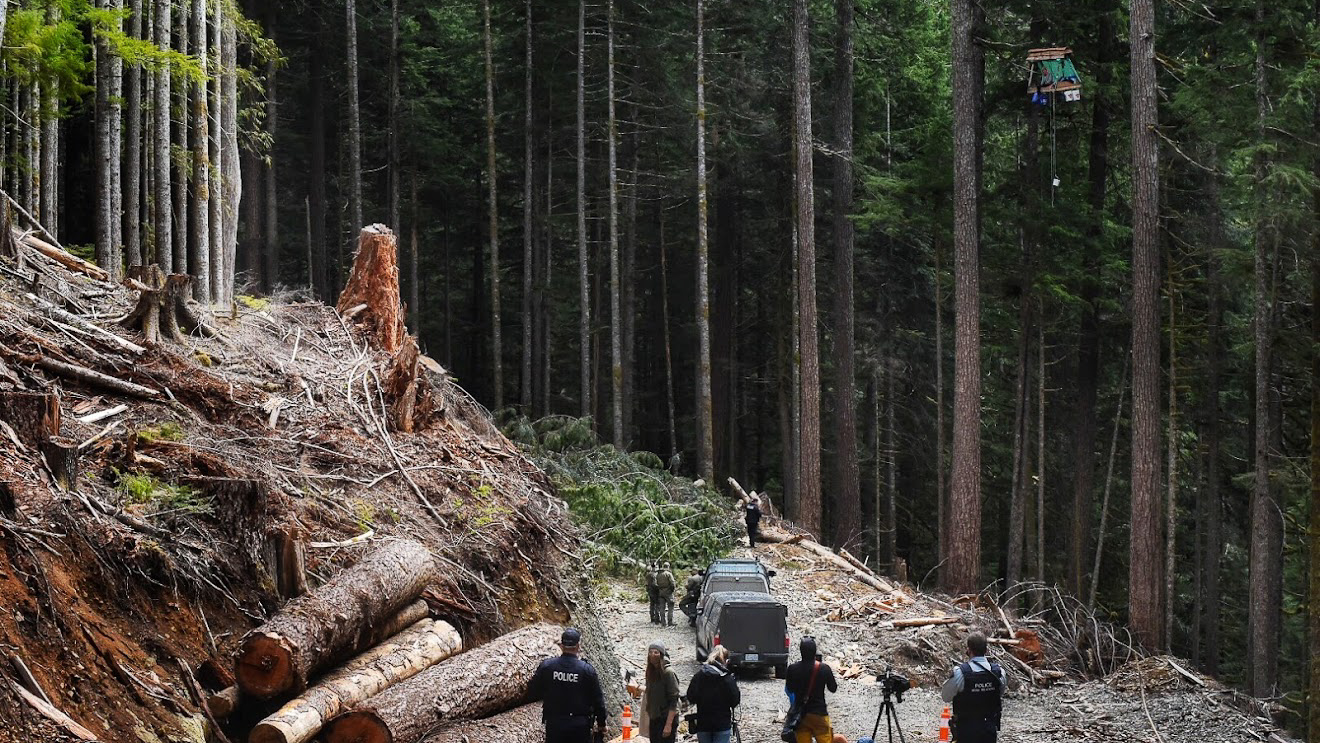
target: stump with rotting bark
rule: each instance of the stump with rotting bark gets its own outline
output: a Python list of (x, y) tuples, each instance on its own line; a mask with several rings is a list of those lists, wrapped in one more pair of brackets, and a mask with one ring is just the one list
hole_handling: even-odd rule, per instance
[(323, 739), (327, 743), (416, 743), (429, 731), (452, 721), (476, 719), (511, 708), (526, 698), (532, 676), (541, 661), (560, 652), (556, 644), (561, 628), (545, 624), (537, 624), (500, 637), (487, 644), (440, 663), (374, 696), (333, 720), (324, 728)]
[(38, 451), (50, 439), (59, 435), (61, 423), (60, 400), (58, 394), (48, 393), (18, 392), (0, 392), (0, 419), (9, 424), (23, 444), (34, 451)]
[(41, 451), (55, 480), (64, 491), (71, 492), (77, 491), (79, 472), (79, 454), (78, 443), (72, 440), (59, 437), (54, 437), (41, 445)]
[(184, 274), (165, 275), (158, 265), (132, 266), (123, 282), (124, 286), (140, 291), (138, 301), (132, 312), (121, 320), (121, 324), (142, 332), (148, 343), (159, 343), (162, 337), (175, 342), (183, 342), (185, 333), (199, 332), (209, 336), (219, 335), (201, 317), (189, 302), (192, 277)]
[(387, 227), (377, 224), (362, 229), (352, 271), (338, 302), (338, 311), (351, 316), (375, 346), (392, 355), (383, 378), (384, 391), (389, 408), (389, 423), (393, 430), (408, 433), (424, 429), (434, 417), (436, 408), (432, 386), (423, 369), (416, 340), (408, 334), (404, 323), (405, 311), (400, 299), (396, 237)]
[(315, 673), (370, 646), (377, 638), (378, 628), (419, 596), (436, 575), (436, 563), (426, 547), (414, 541), (400, 540), (386, 543), (315, 590), (289, 602), (280, 612), (244, 638), (235, 657), (235, 675), (243, 693), (262, 700), (303, 691)]

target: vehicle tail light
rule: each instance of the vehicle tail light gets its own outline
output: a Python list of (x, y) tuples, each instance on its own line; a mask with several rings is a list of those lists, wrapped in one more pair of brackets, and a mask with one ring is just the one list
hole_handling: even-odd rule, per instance
[(790, 648), (790, 640), (789, 635), (786, 634), (784, 637), (784, 646), (787, 652)]
[(713, 637), (713, 646), (720, 645), (720, 637), (718, 634)]

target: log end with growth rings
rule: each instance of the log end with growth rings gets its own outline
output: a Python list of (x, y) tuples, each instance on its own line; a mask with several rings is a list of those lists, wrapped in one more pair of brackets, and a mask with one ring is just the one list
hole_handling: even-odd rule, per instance
[(303, 682), (296, 677), (294, 653), (288, 642), (280, 635), (263, 632), (252, 632), (244, 641), (239, 651), (235, 669), (237, 682), (243, 693), (261, 699), (268, 699), (284, 693), (298, 691)]
[(393, 736), (387, 724), (370, 709), (349, 712), (331, 721), (324, 729), (322, 738), (328, 743), (394, 743)]

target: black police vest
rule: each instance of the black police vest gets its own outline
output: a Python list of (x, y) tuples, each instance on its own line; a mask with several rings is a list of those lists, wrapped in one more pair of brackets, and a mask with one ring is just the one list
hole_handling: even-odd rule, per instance
[(969, 723), (983, 721), (998, 723), (1000, 717), (1002, 704), (1000, 690), (1002, 682), (998, 674), (998, 665), (992, 663), (988, 670), (981, 666), (973, 666), (969, 663), (963, 663), (960, 667), (963, 679), (963, 690), (953, 699), (953, 714), (958, 723)]
[(561, 656), (546, 661), (541, 672), (547, 675), (544, 680), (543, 717), (548, 720), (559, 718), (585, 718), (591, 715), (593, 692), (592, 683), (595, 678), (595, 671), (589, 664), (573, 656)]

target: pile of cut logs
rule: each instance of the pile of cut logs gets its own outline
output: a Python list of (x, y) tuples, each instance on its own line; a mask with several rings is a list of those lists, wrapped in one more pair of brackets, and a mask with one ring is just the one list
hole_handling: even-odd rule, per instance
[(447, 622), (430, 618), (427, 603), (419, 598), (437, 575), (437, 566), (427, 547), (411, 540), (388, 541), (314, 591), (295, 598), (263, 625), (245, 635), (235, 655), (235, 686), (212, 695), (207, 706), (213, 718), (226, 718), (247, 700), (286, 701), (276, 712), (257, 723), (247, 738), (250, 743), (302, 743), (316, 738), (327, 743), (450, 743), (480, 729), (482, 740), (541, 740), (539, 705), (524, 705), (534, 670), (543, 658), (559, 653), (555, 643), (561, 628), (545, 624), (531, 625), (466, 652), (460, 634)]

